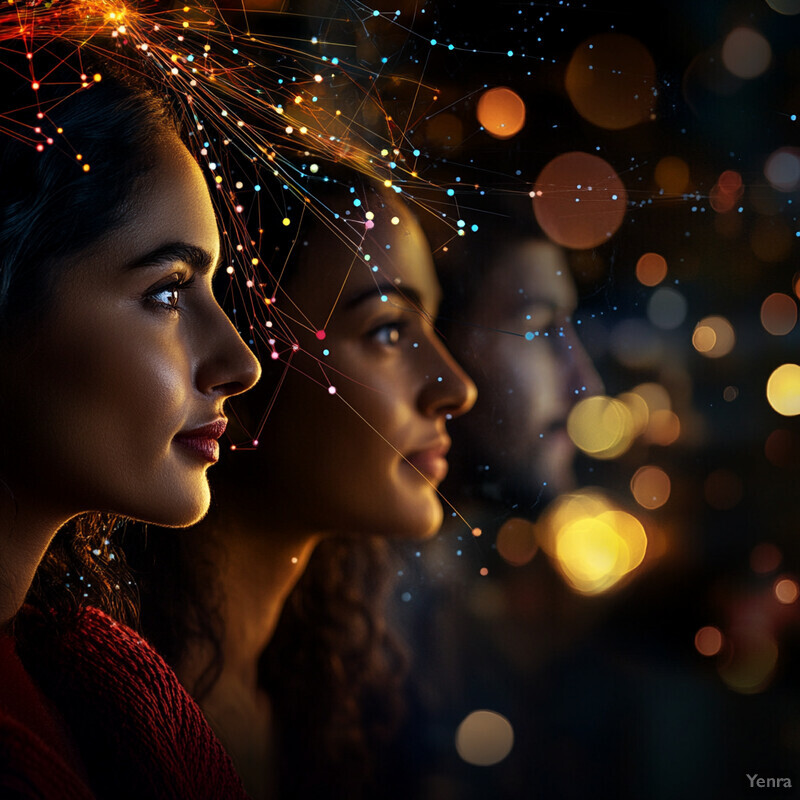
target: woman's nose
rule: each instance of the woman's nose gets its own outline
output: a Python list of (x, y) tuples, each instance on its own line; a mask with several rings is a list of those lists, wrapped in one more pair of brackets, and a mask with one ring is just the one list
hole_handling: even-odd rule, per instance
[(230, 320), (221, 308), (217, 304), (213, 322), (208, 319), (203, 327), (204, 333), (202, 345), (206, 351), (200, 361), (196, 376), (197, 388), (204, 394), (216, 393), (223, 397), (229, 397), (245, 392), (254, 386), (260, 378), (261, 368), (259, 361), (242, 339)]
[(471, 409), (477, 398), (477, 389), (475, 384), (438, 338), (431, 342), (433, 356), (426, 370), (425, 379), (419, 394), (418, 406), (423, 415), (431, 417), (442, 416), (449, 418), (460, 416)]

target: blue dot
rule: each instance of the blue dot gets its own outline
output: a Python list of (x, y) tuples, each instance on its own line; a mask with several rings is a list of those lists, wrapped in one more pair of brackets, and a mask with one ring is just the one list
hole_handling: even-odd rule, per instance
[(435, 39), (431, 39), (430, 42), (431, 46), (436, 46), (437, 42), (437, 40)]
[(513, 51), (509, 50), (507, 53), (508, 58), (513, 56)]
[(322, 351), (324, 356), (328, 356), (330, 351), (327, 349), (325, 349)]
[(525, 339), (529, 341), (531, 341), (535, 338), (533, 332), (529, 331), (525, 333)]
[(357, 198), (353, 200), (353, 204), (355, 207), (359, 207), (361, 204), (361, 203), (360, 199)]
[(401, 596), (402, 601), (405, 602), (409, 602), (411, 599), (411, 594), (408, 592), (404, 592)]
[(373, 16), (376, 17), (380, 15), (380, 14), (379, 10), (375, 9), (374, 11), (373, 9)]
[(257, 183), (254, 187), (254, 189), (257, 193), (258, 192), (261, 190), (261, 186), (258, 184)]
[(452, 189), (448, 189), (447, 191), (447, 195), (452, 197), (453, 195), (454, 197), (454, 190)]
[(387, 302), (388, 300), (388, 296), (384, 294), (380, 297), (381, 302)]
[(415, 149), (412, 154), (416, 157), (420, 156), (420, 151), (419, 149)]
[(473, 232), (477, 232), (479, 230), (479, 226), (477, 224), (473, 224), (471, 227), (471, 229)]

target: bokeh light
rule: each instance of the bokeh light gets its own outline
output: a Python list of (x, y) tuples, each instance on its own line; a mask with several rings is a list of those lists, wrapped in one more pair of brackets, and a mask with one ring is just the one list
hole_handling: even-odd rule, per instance
[(794, 15), (800, 13), (800, 0), (765, 0), (768, 6), (777, 12), (784, 15)]
[(637, 40), (625, 34), (606, 33), (593, 36), (577, 47), (566, 69), (565, 86), (568, 96), (581, 117), (602, 128), (616, 130), (627, 128), (650, 119), (655, 105), (655, 64), (648, 50)]
[(779, 650), (775, 639), (767, 633), (759, 630), (745, 630), (728, 639), (731, 646), (731, 657), (718, 666), (719, 674), (728, 687), (742, 694), (752, 694), (762, 691), (769, 685), (778, 661)]
[(541, 546), (553, 560), (569, 586), (581, 594), (597, 594), (608, 590), (642, 563), (647, 549), (647, 537), (641, 522), (632, 515), (619, 509), (599, 492), (592, 489), (585, 489), (578, 492), (562, 495), (549, 505), (537, 526), (537, 532)]
[(795, 148), (784, 147), (776, 150), (767, 157), (764, 168), (764, 174), (771, 186), (780, 192), (792, 192), (800, 185), (800, 151)]
[(800, 366), (792, 363), (788, 363), (780, 366), (772, 372), (767, 382), (766, 393), (769, 404), (776, 412), (784, 416), (794, 416), (800, 413)]
[(650, 413), (647, 403), (643, 397), (639, 394), (634, 392), (625, 392), (618, 395), (617, 399), (626, 405), (631, 414), (633, 422), (633, 435), (636, 437), (644, 433), (648, 426)]
[(696, 324), (692, 337), (692, 344), (696, 351), (709, 358), (719, 358), (728, 354), (733, 350), (736, 340), (735, 332), (730, 322), (722, 316), (713, 315), (704, 318)]
[(638, 260), (636, 266), (636, 276), (640, 283), (647, 286), (655, 286), (664, 280), (667, 274), (667, 263), (665, 258), (659, 254), (653, 252), (649, 252), (642, 255)]
[(700, 654), (708, 657), (713, 656), (720, 652), (724, 641), (723, 636), (720, 630), (713, 626), (704, 626), (697, 631), (694, 639), (695, 647)]
[(667, 195), (680, 195), (687, 191), (689, 185), (690, 173), (688, 164), (682, 158), (675, 156), (665, 156), (660, 159), (654, 171), (654, 176), (657, 186)]
[(643, 466), (636, 471), (630, 482), (630, 489), (637, 503), (644, 508), (651, 510), (663, 506), (669, 498), (671, 490), (671, 484), (669, 476), (661, 468), (654, 466)]
[(776, 598), (780, 603), (788, 605), (794, 603), (800, 595), (800, 588), (794, 579), (786, 577), (777, 579), (774, 585), (774, 593)]
[(762, 302), (760, 313), (762, 326), (770, 334), (778, 336), (787, 334), (795, 327), (797, 320), (797, 304), (791, 296), (781, 293), (772, 293)]
[(586, 249), (599, 246), (609, 240), (619, 228), (625, 216), (627, 195), (624, 185), (608, 162), (594, 155), (575, 151), (557, 156), (544, 167), (537, 178), (531, 194), (537, 222), (548, 237), (558, 244), (573, 249)]
[(688, 308), (687, 301), (678, 290), (671, 287), (662, 287), (653, 292), (648, 302), (647, 309), (647, 317), (653, 325), (663, 330), (671, 330), (680, 326), (685, 319)]
[(798, 462), (798, 451), (796, 437), (791, 431), (784, 429), (776, 429), (771, 432), (765, 441), (764, 450), (765, 456), (772, 465), (781, 468), (791, 467)]
[(585, 453), (599, 459), (615, 458), (625, 452), (633, 442), (635, 427), (633, 417), (627, 405), (619, 400), (603, 395), (596, 395), (581, 400), (571, 410), (567, 419), (567, 433), (575, 445)]
[(478, 766), (488, 766), (496, 764), (506, 758), (513, 748), (514, 738), (513, 728), (506, 717), (496, 712), (488, 710), (478, 710), (469, 714), (458, 726), (455, 737), (455, 746), (459, 755), (465, 762)]
[(647, 442), (661, 446), (668, 446), (672, 444), (679, 438), (681, 430), (680, 419), (671, 409), (660, 409), (654, 411), (650, 414), (647, 429), (645, 433), (645, 438)]
[(526, 112), (525, 103), (517, 93), (506, 87), (496, 87), (487, 90), (481, 96), (477, 104), (476, 114), (479, 122), (488, 133), (498, 139), (508, 139), (521, 131), (525, 124)]
[(538, 549), (535, 526), (531, 521), (521, 518), (511, 518), (504, 523), (498, 532), (496, 543), (497, 550), (501, 557), (508, 563), (515, 566), (521, 566), (529, 562), (535, 555)]
[(790, 254), (795, 237), (788, 225), (780, 217), (774, 216), (757, 218), (750, 233), (750, 246), (753, 252), (759, 260), (769, 263), (779, 263), (785, 260)]
[(725, 39), (722, 49), (722, 59), (725, 66), (733, 75), (745, 79), (752, 79), (764, 73), (770, 65), (772, 54), (770, 44), (761, 33), (749, 27), (738, 27), (731, 31)]
[(782, 560), (782, 554), (778, 547), (772, 543), (768, 542), (761, 542), (752, 549), (750, 556), (750, 565), (754, 572), (761, 574), (765, 574), (776, 570), (779, 566)]

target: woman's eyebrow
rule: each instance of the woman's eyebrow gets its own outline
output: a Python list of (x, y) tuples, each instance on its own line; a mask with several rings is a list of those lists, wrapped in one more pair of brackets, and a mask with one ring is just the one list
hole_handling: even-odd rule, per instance
[(157, 248), (137, 258), (125, 266), (125, 270), (129, 270), (171, 264), (177, 262), (182, 262), (188, 265), (194, 272), (204, 273), (217, 268), (221, 261), (221, 253), (215, 262), (212, 254), (206, 249), (183, 242), (172, 242)]
[(345, 306), (345, 310), (350, 310), (364, 302), (385, 296), (393, 295), (400, 298), (408, 304), (417, 309), (422, 309), (423, 307), (421, 296), (417, 290), (410, 287), (399, 287), (391, 283), (386, 282), (375, 285), (347, 299)]

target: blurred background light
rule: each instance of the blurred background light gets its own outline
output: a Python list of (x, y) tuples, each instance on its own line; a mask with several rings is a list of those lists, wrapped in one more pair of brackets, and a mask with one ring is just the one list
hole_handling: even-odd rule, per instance
[(797, 320), (797, 305), (793, 298), (783, 293), (772, 293), (762, 302), (760, 313), (762, 325), (767, 332), (775, 336), (786, 335), (795, 327)]
[(716, 655), (722, 649), (723, 641), (723, 636), (720, 630), (713, 626), (704, 626), (697, 631), (694, 641), (696, 649), (700, 654), (708, 657)]
[(488, 133), (498, 139), (506, 139), (512, 137), (521, 131), (525, 124), (526, 112), (525, 103), (517, 93), (506, 87), (494, 87), (484, 92), (478, 100), (476, 114), (479, 122)]
[(791, 604), (795, 602), (800, 594), (800, 588), (794, 579), (786, 577), (777, 579), (774, 585), (774, 593), (777, 600), (783, 604)]
[(498, 532), (496, 542), (497, 551), (506, 562), (515, 566), (521, 566), (529, 562), (535, 555), (538, 549), (534, 522), (516, 517), (508, 520), (503, 524)]
[(655, 168), (654, 176), (657, 186), (667, 195), (681, 195), (689, 189), (690, 172), (688, 164), (682, 158), (675, 156), (665, 156), (660, 159)]
[(794, 15), (800, 13), (800, 0), (765, 0), (768, 6), (777, 12), (784, 15)]
[(701, 319), (695, 327), (692, 337), (692, 344), (696, 351), (709, 358), (719, 358), (728, 354), (733, 350), (736, 340), (734, 329), (730, 322), (722, 316), (713, 315)]
[(455, 747), (460, 757), (468, 763), (478, 766), (488, 766), (496, 764), (506, 758), (511, 751), (514, 741), (513, 729), (508, 719), (499, 713), (488, 710), (478, 710), (469, 714), (458, 726), (455, 737)]
[(608, 162), (591, 154), (576, 151), (558, 155), (543, 168), (536, 180), (531, 194), (536, 219), (545, 234), (556, 243), (572, 249), (586, 249), (596, 247), (608, 241), (619, 228), (625, 216), (627, 201), (627, 193), (621, 180)]
[(719, 674), (728, 687), (742, 694), (752, 694), (762, 691), (769, 685), (778, 661), (778, 645), (772, 636), (760, 630), (750, 629), (739, 633), (730, 639), (732, 653), (730, 657), (718, 667)]
[(647, 316), (651, 323), (662, 330), (671, 330), (680, 326), (685, 319), (687, 312), (687, 302), (683, 295), (677, 290), (671, 287), (662, 287), (654, 291), (648, 302), (647, 309)]
[(592, 36), (576, 48), (567, 67), (565, 78), (566, 91), (575, 108), (583, 118), (599, 127), (611, 130), (624, 129), (651, 119), (655, 105), (656, 83), (655, 64), (647, 48), (637, 40), (625, 34), (607, 33)]
[(652, 510), (663, 506), (669, 498), (671, 489), (671, 483), (668, 475), (661, 468), (654, 466), (643, 466), (636, 471), (630, 482), (630, 489), (637, 503), (644, 508)]
[(743, 79), (752, 79), (764, 73), (770, 65), (772, 54), (770, 44), (761, 33), (749, 27), (738, 27), (731, 31), (724, 40), (722, 51), (722, 59), (725, 66), (733, 75)]
[(616, 399), (603, 395), (597, 395), (580, 400), (571, 410), (567, 419), (567, 433), (575, 445), (585, 453), (599, 459), (607, 459), (614, 458), (626, 451), (633, 442), (635, 426), (631, 412), (626, 404)]
[(734, 472), (728, 469), (721, 468), (711, 472), (707, 477), (704, 483), (704, 493), (706, 501), (712, 508), (722, 511), (731, 509), (738, 505), (742, 498), (743, 492), (743, 485), (740, 477)]
[(642, 255), (638, 260), (636, 266), (636, 276), (640, 283), (647, 286), (655, 286), (665, 279), (667, 272), (667, 263), (665, 258), (657, 253), (649, 252)]
[(769, 404), (776, 412), (784, 416), (794, 416), (800, 413), (800, 366), (792, 363), (788, 363), (780, 366), (772, 372), (767, 382), (766, 393)]
[(800, 185), (800, 151), (795, 148), (784, 147), (776, 150), (767, 157), (764, 168), (764, 174), (772, 187), (781, 192), (792, 192)]
[(772, 543), (768, 542), (761, 542), (752, 549), (750, 556), (750, 565), (754, 572), (761, 574), (765, 574), (776, 570), (779, 566), (782, 560), (782, 554), (778, 547)]

